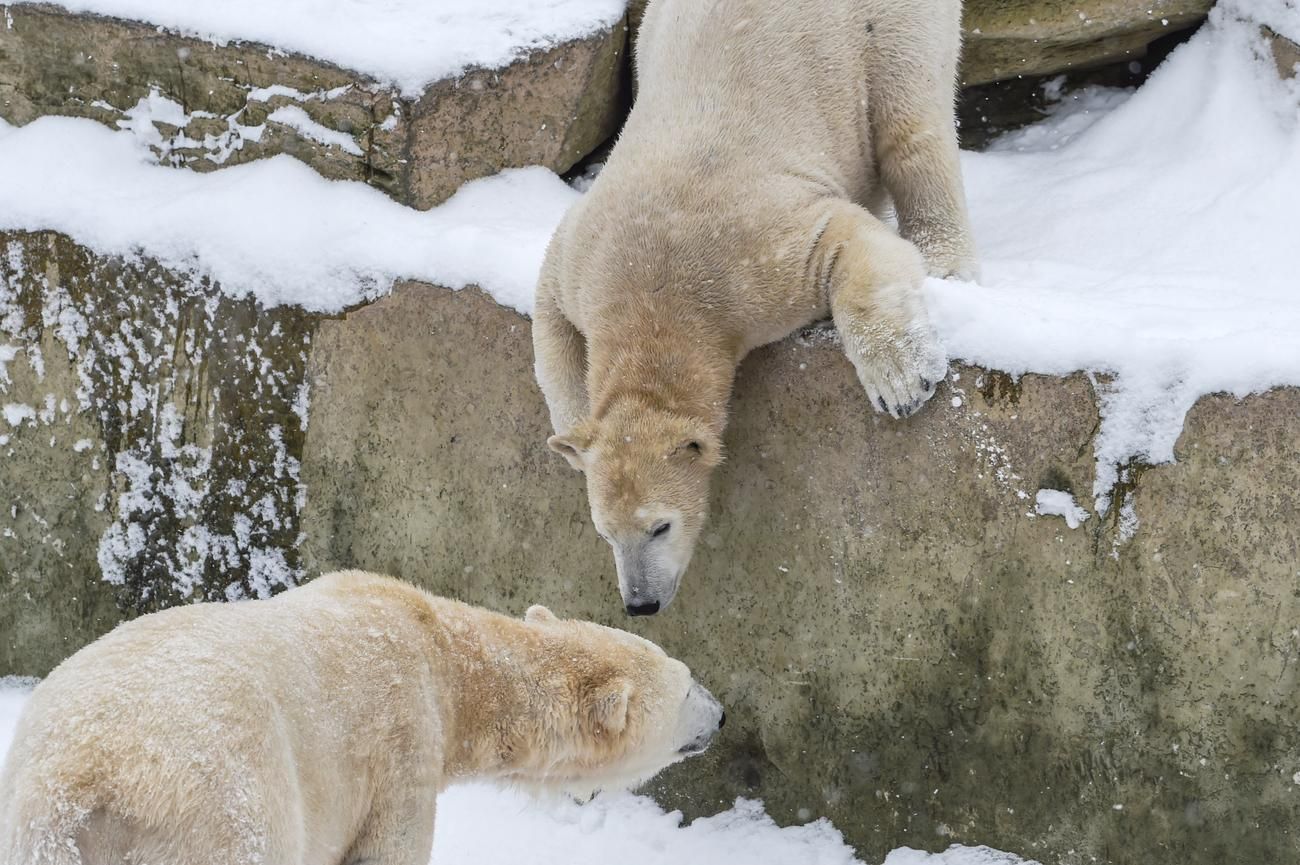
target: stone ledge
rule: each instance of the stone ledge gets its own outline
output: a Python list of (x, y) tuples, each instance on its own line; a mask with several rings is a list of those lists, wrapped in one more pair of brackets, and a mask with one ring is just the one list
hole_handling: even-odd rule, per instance
[[(540, 164), (562, 173), (617, 131), (625, 108), (623, 61), (627, 27), (621, 22), (597, 35), (539, 52), (499, 70), (471, 70), (459, 78), (433, 83), (419, 100), (405, 100), (394, 90), (358, 74), (326, 63), (247, 42), (221, 46), (168, 33), (146, 24), (64, 12), (54, 6), (8, 6), (9, 27), (0, 27), (0, 117), (19, 126), (45, 115), (84, 116), (113, 126), (153, 91), (181, 105), (186, 116), (183, 126), (158, 123), (162, 155), (172, 163), (204, 171), (284, 152), (303, 160), (327, 178), (365, 181), (406, 204), (425, 209), (444, 201), (464, 182), (509, 168)], [(300, 109), (338, 144), (329, 145), (267, 116), (288, 105)]]

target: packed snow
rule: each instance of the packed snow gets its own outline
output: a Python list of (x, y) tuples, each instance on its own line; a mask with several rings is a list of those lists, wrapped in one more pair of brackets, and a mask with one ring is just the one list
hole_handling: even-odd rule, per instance
[[(614, 24), (624, 15), (626, 0), (386, 0), (380, 4), (369, 0), (223, 0), (219, 2), (179, 2), (175, 0), (64, 0), (56, 4), (70, 11), (141, 21), (217, 44), (246, 41), (266, 44), (279, 50), (311, 56), (397, 86), (404, 96), (417, 98), (432, 81), (459, 75), (471, 67), (500, 68), (529, 52), (590, 35)], [(46, 0), (9, 0), (10, 7)]]
[(1089, 513), (1077, 504), (1072, 494), (1066, 491), (1049, 489), (1039, 489), (1035, 497), (1035, 510), (1038, 515), (1049, 516), (1059, 516), (1063, 518), (1070, 529), (1076, 529), (1090, 517)]
[[(666, 812), (648, 798), (631, 794), (603, 795), (584, 805), (566, 801), (537, 801), (518, 791), (479, 784), (455, 787), (440, 797), (432, 863), (439, 865), (509, 865), (525, 862), (541, 865), (608, 865), (612, 856), (626, 865), (861, 865), (838, 831), (825, 819), (787, 829), (776, 826), (757, 801), (739, 799), (731, 810), (684, 825), (679, 812)], [(1038, 865), (986, 847), (953, 846), (937, 855), (901, 847), (888, 855), (883, 865)], [(0, 764), (12, 740), (14, 728), (34, 681), (0, 677)]]
[[(1300, 85), (1279, 80), (1258, 24), (1294, 34), (1300, 14), (1291, 0), (1223, 0), (1197, 36), (1174, 52), (1138, 92), (1095, 89), (1067, 96), (1041, 123), (1002, 138), (988, 152), (964, 154), (964, 172), (983, 272), (980, 285), (930, 280), (926, 298), (952, 357), (1013, 373), (1092, 373), (1102, 403), (1094, 497), (1102, 513), (1122, 466), (1131, 460), (1169, 462), (1186, 412), (1199, 396), (1220, 390), (1241, 396), (1300, 381), (1300, 294), (1294, 249), (1300, 226), (1294, 191), (1300, 187)], [(267, 304), (294, 303), (314, 310), (337, 310), (385, 292), (397, 278), (419, 279), (454, 288), (479, 284), (504, 304), (527, 313), (547, 239), (579, 193), (542, 168), (517, 170), (468, 184), (447, 203), (425, 214), (408, 210), (360, 183), (328, 182), (289, 157), (278, 157), (202, 175), (162, 168), (150, 150), (152, 127), (112, 132), (84, 119), (44, 118), (19, 129), (0, 124), (0, 228), (57, 229), (104, 253), (144, 252), (171, 267), (210, 273), (232, 294), (256, 293)], [(169, 117), (181, 108), (151, 98), (137, 113)]]

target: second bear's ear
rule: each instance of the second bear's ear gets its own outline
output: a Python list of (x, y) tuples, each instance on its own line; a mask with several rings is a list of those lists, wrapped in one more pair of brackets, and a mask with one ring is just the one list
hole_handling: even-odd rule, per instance
[(567, 435), (552, 435), (547, 442), (551, 449), (564, 456), (573, 468), (579, 471), (585, 471), (586, 453), (591, 443), (590, 437), (581, 434), (576, 431)]
[(623, 680), (619, 680), (596, 690), (592, 695), (588, 710), (589, 717), (596, 732), (621, 733), (626, 727), (630, 698), (632, 690), (630, 683)]
[(541, 605), (533, 605), (528, 608), (524, 617), (525, 622), (532, 623), (551, 623), (559, 621), (557, 617), (546, 607)]

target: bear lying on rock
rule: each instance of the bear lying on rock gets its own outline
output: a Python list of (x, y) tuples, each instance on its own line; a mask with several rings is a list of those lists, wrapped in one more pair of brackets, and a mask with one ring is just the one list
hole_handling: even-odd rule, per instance
[(338, 572), (269, 600), (180, 607), (126, 623), (68, 659), (37, 687), (22, 717), (0, 783), (0, 862), (15, 865), (297, 865), (304, 863), (428, 865), (438, 791), (461, 779), (488, 777), (574, 793), (631, 785), (706, 747), (722, 724), (722, 708), (681, 663), (640, 637), (590, 623), (559, 620), (543, 607), (532, 607), (522, 621), (439, 598), (393, 579), (359, 572)]
[[(613, 548), (623, 602), (631, 615), (653, 614), (672, 601), (707, 515), (709, 477), (719, 461), (735, 369), (747, 352), (830, 315), (873, 409), (901, 418), (921, 407), (946, 373), (946, 357), (928, 320), (920, 289), (925, 275), (975, 277), (977, 268), (961, 181), (954, 113), (960, 0), (651, 0), (637, 44), (639, 95), (610, 158), (589, 192), (569, 211), (550, 243), (538, 285), (533, 329), (536, 373), (556, 432), (548, 443), (586, 475), (593, 525)], [(880, 218), (892, 196), (898, 232)]]

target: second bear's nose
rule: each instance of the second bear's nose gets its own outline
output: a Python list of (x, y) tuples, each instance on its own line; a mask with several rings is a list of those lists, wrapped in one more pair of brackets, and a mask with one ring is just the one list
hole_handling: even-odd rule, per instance
[(660, 604), (657, 600), (639, 603), (631, 603), (626, 605), (626, 611), (629, 616), (646, 616), (656, 614), (660, 608)]
[(718, 729), (721, 729), (725, 726), (726, 716), (725, 710), (721, 713), (718, 725)]

